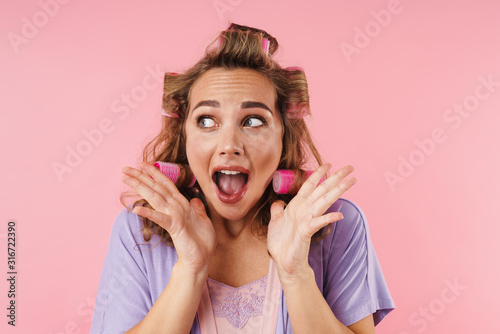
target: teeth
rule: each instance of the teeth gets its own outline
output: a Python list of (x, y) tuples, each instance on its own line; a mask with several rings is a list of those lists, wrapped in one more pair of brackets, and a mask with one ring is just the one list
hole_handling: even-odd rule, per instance
[(237, 171), (221, 170), (218, 172), (228, 175), (235, 175), (241, 173)]

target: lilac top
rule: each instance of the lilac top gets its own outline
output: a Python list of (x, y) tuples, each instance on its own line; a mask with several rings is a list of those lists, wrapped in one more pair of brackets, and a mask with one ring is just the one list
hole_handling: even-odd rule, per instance
[[(358, 206), (352, 202), (344, 199), (338, 199), (327, 212), (341, 211), (345, 218), (333, 224), (331, 233), (321, 240), (310, 243), (309, 262), (314, 271), (318, 287), (337, 318), (347, 326), (352, 324), (373, 313), (375, 324), (379, 323), (395, 306), (389, 292), (371, 241), (365, 216)], [(167, 285), (171, 276), (173, 267), (177, 260), (175, 248), (164, 245), (155, 234), (148, 244), (142, 238), (142, 221), (132, 212), (123, 209), (115, 221), (111, 234), (108, 251), (106, 255), (100, 280), (91, 329), (91, 333), (123, 333), (137, 324), (143, 319)], [(293, 333), (282, 290), (275, 333)], [(197, 315), (193, 323), (191, 333), (200, 334), (200, 328)]]
[(225, 334), (248, 333), (275, 334), (276, 329), (277, 319), (282, 290), (276, 266), (271, 258), (269, 262), (268, 274), (263, 278), (257, 280), (237, 288), (231, 287), (208, 278), (207, 283), (202, 291), (200, 303), (198, 307), (197, 314), (201, 334)]
[[(259, 279), (239, 287), (232, 287), (209, 278), (207, 280), (210, 300), (218, 329), (225, 328), (229, 328), (225, 332), (232, 330), (231, 326), (238, 330), (246, 326), (249, 320), (259, 321), (263, 313), (265, 296), (267, 284), (267, 276)], [(251, 323), (250, 327), (255, 326)]]

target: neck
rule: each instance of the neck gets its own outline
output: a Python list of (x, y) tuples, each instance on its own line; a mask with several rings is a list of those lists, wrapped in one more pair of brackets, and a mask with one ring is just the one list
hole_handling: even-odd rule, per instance
[[(250, 237), (255, 239), (259, 234), (260, 223), (254, 220), (255, 212), (252, 210), (239, 220), (230, 220), (220, 216), (217, 212), (211, 213), (211, 218), (216, 234), (218, 244), (219, 242), (226, 243), (224, 242), (243, 241)], [(259, 236), (258, 239), (262, 239)]]

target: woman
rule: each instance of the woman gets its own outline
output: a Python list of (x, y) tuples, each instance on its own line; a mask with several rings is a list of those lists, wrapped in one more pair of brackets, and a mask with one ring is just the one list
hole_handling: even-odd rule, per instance
[[(132, 212), (124, 209), (115, 222), (100, 282), (92, 327), (92, 333), (264, 333), (340, 333), (374, 333), (374, 327), (394, 307), (370, 240), (364, 214), (354, 203), (338, 198), (357, 181), (348, 175), (354, 170), (348, 165), (326, 178), (330, 165), (323, 163), (311, 140), (303, 118), (309, 111), (307, 84), (303, 71), (297, 68), (281, 68), (272, 58), (278, 47), (277, 41), (264, 31), (233, 24), (207, 50), (206, 56), (184, 74), (166, 73), (163, 100), (163, 130), (146, 148), (141, 170), (125, 167), (123, 181), (138, 192), (142, 199), (134, 203)], [(193, 187), (177, 186), (153, 165), (155, 161), (171, 162), (186, 166), (185, 185), (191, 171), (197, 181)], [(295, 171), (295, 181), (289, 194), (275, 194), (271, 182), (274, 172), (280, 169)], [(306, 156), (313, 156), (320, 167), (306, 179)]]

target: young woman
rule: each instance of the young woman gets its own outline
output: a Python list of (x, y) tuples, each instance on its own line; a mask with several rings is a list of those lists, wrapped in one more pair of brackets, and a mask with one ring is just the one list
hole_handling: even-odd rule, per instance
[[(354, 167), (346, 166), (327, 177), (331, 165), (323, 164), (302, 118), (309, 113), (307, 82), (303, 71), (298, 68), (282, 68), (272, 57), (278, 47), (277, 40), (263, 30), (233, 24), (207, 49), (206, 56), (183, 74), (166, 73), (163, 100), (164, 121), (161, 132), (145, 149), (143, 162), (139, 169), (128, 167), (123, 169), (123, 180), (143, 198), (120, 213), (114, 225), (99, 287), (91, 333), (266, 333), (375, 333), (374, 328), (394, 307), (371, 242), (364, 214), (354, 203), (339, 197), (357, 181), (350, 174)], [(295, 178), (287, 194), (275, 194), (271, 180), (278, 169), (292, 171)], [(184, 177), (176, 185), (153, 165), (156, 161), (175, 163), (183, 167)], [(307, 158), (312, 156), (319, 167), (308, 177), (306, 170)], [(196, 179), (194, 186), (187, 187), (192, 174)]]

